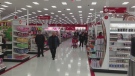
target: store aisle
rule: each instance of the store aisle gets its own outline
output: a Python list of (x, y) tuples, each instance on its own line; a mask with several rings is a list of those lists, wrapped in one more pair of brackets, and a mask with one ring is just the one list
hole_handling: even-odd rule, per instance
[(50, 51), (45, 52), (45, 57), (35, 58), (34, 58), (27, 62), (7, 72), (0, 76), (90, 76), (90, 72), (89, 68), (87, 55), (85, 50), (85, 46), (84, 48), (79, 48), (79, 47), (76, 49), (71, 48), (71, 41), (70, 39), (62, 43), (58, 49), (57, 50), (57, 54), (56, 59), (54, 62), (51, 57)]

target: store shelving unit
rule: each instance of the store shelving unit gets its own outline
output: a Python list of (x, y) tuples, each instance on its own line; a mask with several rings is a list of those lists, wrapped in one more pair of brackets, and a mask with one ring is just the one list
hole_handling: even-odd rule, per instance
[[(24, 33), (27, 34), (25, 33), (29, 34), (29, 31), (26, 31), (24, 32), (20, 30), (17, 30), (17, 27), (24, 28), (28, 28), (28, 25), (27, 27), (25, 22), (24, 23), (20, 23), (20, 21), (20, 20), (14, 20), (13, 19), (12, 26), (12, 58), (4, 58), (4, 61), (18, 62), (22, 62), (28, 60), (30, 56), (27, 54), (29, 49), (28, 50), (28, 45), (29, 35), (24, 37), (25, 36), (21, 36), (18, 34), (18, 35), (15, 33), (20, 33), (22, 35), (24, 35)], [(26, 21), (25, 20), (21, 20), (22, 21)]]
[(117, 23), (115, 22), (111, 22), (110, 27), (110, 49), (109, 64), (109, 69), (116, 69), (120, 71), (125, 71), (125, 73), (128, 69), (129, 63), (128, 65), (129, 61), (130, 51), (131, 42), (131, 38), (134, 37), (135, 31), (135, 26), (131, 25), (134, 23), (125, 22), (127, 23), (123, 22), (119, 22)]

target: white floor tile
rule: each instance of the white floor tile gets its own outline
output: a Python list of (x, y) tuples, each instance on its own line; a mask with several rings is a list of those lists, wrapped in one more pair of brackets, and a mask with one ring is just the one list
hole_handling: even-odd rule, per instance
[(57, 54), (56, 59), (54, 62), (51, 57), (50, 51), (45, 52), (45, 57), (35, 58), (34, 58), (31, 60), (11, 70), (0, 76), (90, 76), (90, 72), (88, 62), (87, 55), (85, 49), (86, 48), (79, 48), (79, 47), (75, 49), (71, 48), (71, 40), (69, 40), (67, 41), (62, 43), (60, 47), (57, 50)]

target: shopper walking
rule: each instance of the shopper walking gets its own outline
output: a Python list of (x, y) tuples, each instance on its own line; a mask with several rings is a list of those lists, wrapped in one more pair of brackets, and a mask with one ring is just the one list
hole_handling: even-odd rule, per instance
[(52, 36), (49, 37), (48, 41), (48, 45), (50, 49), (52, 56), (53, 61), (55, 59), (56, 51), (56, 50), (60, 43), (59, 39), (56, 35), (56, 32), (54, 32), (53, 31)]
[(87, 45), (88, 39), (88, 35), (87, 30), (84, 35), (85, 37), (85, 41), (84, 39), (85, 45)]
[(79, 36), (80, 46), (78, 47), (82, 46), (83, 47), (85, 37), (83, 31)]
[(35, 41), (37, 45), (38, 49), (37, 57), (41, 57), (40, 56), (41, 53), (43, 58), (44, 56), (44, 51), (43, 53), (45, 39), (44, 35), (41, 34), (41, 31), (38, 31), (38, 33), (35, 38)]

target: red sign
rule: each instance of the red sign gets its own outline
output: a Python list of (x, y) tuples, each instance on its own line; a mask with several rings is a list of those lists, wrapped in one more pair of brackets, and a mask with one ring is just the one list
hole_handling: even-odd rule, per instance
[(67, 26), (65, 30), (75, 30), (75, 26)]
[(37, 19), (46, 20), (50, 20), (50, 16), (38, 16)]
[(104, 13), (125, 13), (127, 10), (127, 8), (125, 7), (104, 7), (103, 10)]

